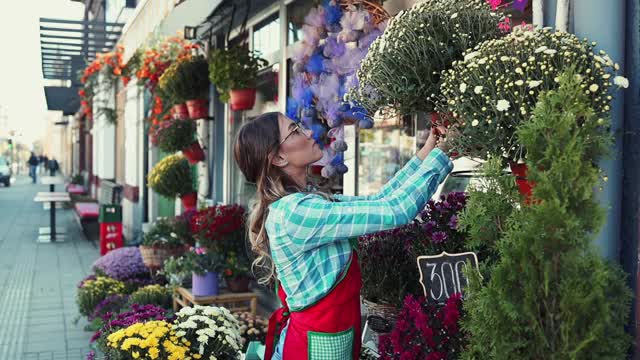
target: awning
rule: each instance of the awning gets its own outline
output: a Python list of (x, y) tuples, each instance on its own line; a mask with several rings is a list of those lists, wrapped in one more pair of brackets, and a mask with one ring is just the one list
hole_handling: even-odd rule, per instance
[(196, 27), (205, 22), (208, 16), (214, 12), (223, 1), (224, 0), (184, 0), (176, 5), (160, 25), (160, 30), (162, 34), (170, 36), (176, 35), (177, 31), (183, 31), (185, 26)]
[(64, 115), (74, 115), (77, 111), (80, 105), (80, 99), (78, 93), (79, 87), (74, 87), (46, 86), (44, 88), (47, 105), (48, 110), (62, 111)]
[(41, 53), (43, 77), (49, 79), (78, 81), (78, 73), (83, 70), (86, 65), (95, 58), (95, 53), (107, 52), (113, 49), (120, 36), (124, 23), (109, 23), (103, 22), (40, 18)]

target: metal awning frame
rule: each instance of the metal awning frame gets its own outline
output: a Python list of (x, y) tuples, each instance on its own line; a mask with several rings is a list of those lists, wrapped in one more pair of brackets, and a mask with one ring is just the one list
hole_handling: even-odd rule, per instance
[(69, 20), (63, 19), (40, 18), (41, 55), (43, 78), (48, 79), (74, 80), (87, 63), (93, 61), (98, 53), (111, 51), (117, 43), (124, 25), (123, 23), (118, 23), (98, 21)]

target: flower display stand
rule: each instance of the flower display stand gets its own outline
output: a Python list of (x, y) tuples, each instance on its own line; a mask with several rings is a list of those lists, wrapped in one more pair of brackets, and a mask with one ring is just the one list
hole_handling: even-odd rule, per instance
[(218, 295), (214, 296), (199, 297), (192, 294), (191, 289), (181, 287), (177, 287), (173, 295), (173, 307), (174, 311), (178, 311), (182, 307), (196, 305), (210, 305), (223, 306), (233, 312), (240, 311), (249, 311), (255, 317), (257, 313), (257, 293), (253, 292), (238, 293), (222, 292)]

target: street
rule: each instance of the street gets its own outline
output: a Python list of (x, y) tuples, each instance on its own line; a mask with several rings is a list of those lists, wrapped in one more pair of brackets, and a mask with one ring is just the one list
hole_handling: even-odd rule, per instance
[[(75, 320), (78, 316), (75, 300), (76, 285), (87, 273), (92, 263), (99, 255), (97, 248), (83, 236), (71, 209), (57, 209), (57, 224), (68, 229), (65, 242), (52, 244), (36, 242), (39, 226), (48, 226), (49, 214), (40, 204), (32, 201), (37, 191), (48, 191), (48, 185), (31, 184), (31, 179), (25, 175), (18, 175), (10, 188), (0, 187), (0, 282), (2, 289), (0, 298), (0, 359), (84, 359), (89, 348), (89, 339), (92, 333), (82, 330), (87, 321), (83, 318), (75, 324)], [(58, 185), (56, 190), (61, 192), (62, 186)]]

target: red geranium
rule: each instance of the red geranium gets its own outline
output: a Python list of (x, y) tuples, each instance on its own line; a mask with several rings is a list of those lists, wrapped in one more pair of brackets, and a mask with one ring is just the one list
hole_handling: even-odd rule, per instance
[(216, 205), (199, 211), (192, 217), (191, 222), (192, 232), (201, 245), (207, 247), (227, 247), (227, 244), (219, 244), (223, 240), (231, 240), (231, 242), (239, 242), (236, 238), (242, 235), (244, 227), (245, 211), (241, 205)]

